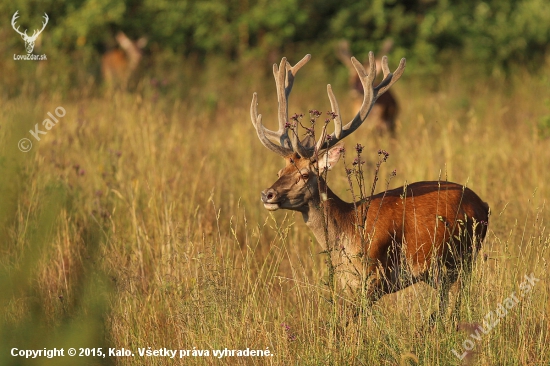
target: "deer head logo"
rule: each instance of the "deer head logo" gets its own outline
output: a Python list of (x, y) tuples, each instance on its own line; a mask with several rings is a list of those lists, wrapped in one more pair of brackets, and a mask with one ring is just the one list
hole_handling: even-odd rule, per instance
[(19, 16), (18, 15), (18, 10), (13, 16), (11, 23), (13, 28), (17, 33), (21, 35), (25, 43), (25, 47), (28, 54), (32, 53), (35, 45), (35, 41), (44, 29), (47, 24), (49, 19), (46, 12), (44, 16), (45, 21), (41, 30), (34, 30), (32, 36), (27, 36), (27, 30), (24, 32), (19, 31), (19, 25), (16, 29), (16, 20)]

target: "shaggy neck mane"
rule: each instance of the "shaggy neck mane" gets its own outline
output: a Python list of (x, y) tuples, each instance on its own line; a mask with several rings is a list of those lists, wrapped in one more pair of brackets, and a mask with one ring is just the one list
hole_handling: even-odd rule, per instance
[(320, 195), (324, 197), (326, 193), (326, 199), (321, 202), (319, 195), (315, 195), (308, 203), (307, 209), (301, 213), (306, 224), (313, 232), (318, 242), (322, 245), (326, 242), (323, 219), (325, 220), (328, 230), (328, 238), (330, 243), (333, 243), (340, 233), (345, 232), (349, 233), (353, 231), (354, 224), (356, 220), (354, 209), (354, 204), (346, 202), (341, 199), (330, 189), (322, 178), (320, 178)]

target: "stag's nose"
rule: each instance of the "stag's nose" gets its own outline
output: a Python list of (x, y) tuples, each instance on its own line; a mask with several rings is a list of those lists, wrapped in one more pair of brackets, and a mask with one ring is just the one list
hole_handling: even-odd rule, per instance
[(272, 203), (276, 201), (277, 199), (277, 193), (274, 189), (270, 188), (261, 192), (261, 199), (263, 203)]

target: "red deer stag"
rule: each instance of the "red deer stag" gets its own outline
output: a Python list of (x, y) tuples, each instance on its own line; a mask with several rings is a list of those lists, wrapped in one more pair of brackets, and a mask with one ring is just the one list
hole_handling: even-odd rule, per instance
[[(287, 209), (301, 212), (306, 225), (312, 230), (318, 242), (330, 251), (333, 265), (341, 279), (341, 286), (353, 293), (363, 292), (371, 304), (383, 295), (403, 289), (421, 280), (440, 290), (439, 315), (443, 315), (448, 304), (449, 290), (459, 291), (462, 276), (469, 274), (474, 255), (485, 237), (490, 207), (471, 190), (459, 184), (441, 181), (422, 181), (374, 195), (360, 202), (347, 203), (334, 194), (326, 184), (326, 172), (335, 166), (343, 152), (341, 140), (355, 131), (365, 120), (377, 99), (401, 77), (405, 67), (405, 58), (394, 73), (390, 73), (386, 56), (382, 58), (383, 81), (374, 88), (373, 83), (377, 74), (372, 51), (369, 55), (369, 73), (355, 58), (351, 58), (365, 92), (362, 104), (356, 116), (347, 124), (342, 126), (338, 104), (329, 83), (327, 89), (334, 117), (335, 131), (330, 135), (326, 133), (326, 123), (317, 142), (307, 136), (301, 142), (298, 138), (297, 125), (288, 120), (288, 100), (297, 71), (310, 60), (309, 54), (292, 67), (284, 57), (279, 66), (273, 66), (278, 98), (278, 131), (272, 131), (265, 128), (257, 111), (257, 93), (252, 94), (251, 119), (262, 145), (285, 158), (286, 166), (279, 171), (277, 182), (261, 193), (261, 200), (267, 210)], [(451, 316), (455, 310), (449, 306)], [(458, 297), (454, 308), (459, 306)]]
[[(371, 113), (371, 118), (374, 122), (371, 127), (381, 132), (388, 131), (391, 136), (395, 136), (395, 126), (396, 120), (399, 110), (399, 105), (390, 90), (378, 97)], [(345, 65), (348, 70), (349, 75), (348, 82), (353, 103), (354, 108), (358, 110), (363, 101), (362, 97), (364, 92), (362, 83), (351, 60), (351, 54), (349, 42), (345, 40), (338, 43), (336, 51), (336, 55), (341, 62)], [(387, 39), (383, 44), (381, 53), (384, 55), (390, 52), (393, 45), (393, 41)], [(376, 58), (376, 67), (377, 73), (380, 73), (382, 67), (380, 58)]]
[(147, 45), (147, 38), (141, 38), (135, 42), (128, 38), (123, 32), (119, 32), (115, 38), (121, 49), (115, 49), (104, 54), (102, 58), (102, 72), (103, 78), (109, 89), (114, 89), (118, 88), (122, 90), (126, 90), (131, 76), (138, 66), (143, 54), (142, 50)]

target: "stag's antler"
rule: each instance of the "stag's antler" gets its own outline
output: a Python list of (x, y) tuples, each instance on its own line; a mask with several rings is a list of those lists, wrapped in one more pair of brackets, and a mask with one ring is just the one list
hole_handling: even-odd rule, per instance
[[(262, 116), (257, 114), (257, 93), (254, 92), (251, 107), (251, 119), (260, 140), (265, 147), (283, 156), (287, 156), (293, 152), (293, 140), (297, 140), (297, 135), (293, 133), (289, 138), (288, 131), (290, 126), (288, 122), (288, 96), (290, 95), (295, 77), (300, 68), (310, 60), (311, 56), (308, 54), (294, 66), (290, 65), (284, 57), (278, 67), (275, 63), (272, 67), (277, 89), (278, 105), (278, 119), (279, 127), (277, 131), (272, 131), (264, 127), (261, 122)], [(280, 141), (280, 146), (272, 142), (269, 138)]]
[[(279, 128), (277, 132), (266, 129), (261, 122), (261, 116), (257, 112), (257, 93), (253, 94), (251, 109), (251, 117), (259, 138), (263, 145), (269, 149), (283, 156), (296, 152), (302, 156), (310, 158), (324, 150), (328, 149), (353, 132), (364, 122), (378, 97), (385, 93), (402, 75), (407, 61), (403, 57), (398, 67), (394, 73), (390, 72), (386, 55), (382, 59), (382, 69), (384, 76), (383, 81), (374, 88), (373, 84), (376, 77), (376, 65), (373, 53), (369, 51), (369, 72), (366, 71), (362, 64), (352, 56), (351, 61), (358, 74), (364, 90), (363, 102), (357, 114), (349, 123), (342, 127), (339, 107), (330, 84), (326, 87), (334, 116), (335, 130), (331, 135), (326, 135), (326, 124), (323, 129), (320, 137), (315, 146), (298, 141), (297, 124), (290, 135), (288, 131), (291, 126), (288, 122), (288, 97), (291, 91), (296, 72), (312, 57), (308, 54), (293, 67), (283, 58), (278, 68), (275, 63), (273, 70), (276, 82), (279, 106), (278, 112), (279, 120)], [(280, 147), (269, 139), (277, 139), (280, 143)]]
[(349, 123), (342, 127), (338, 104), (333, 92), (330, 83), (327, 87), (328, 96), (331, 104), (332, 112), (336, 114), (335, 123), (335, 132), (323, 141), (319, 140), (316, 146), (316, 150), (328, 149), (353, 132), (364, 122), (378, 97), (385, 93), (403, 74), (406, 64), (406, 59), (402, 58), (398, 67), (394, 73), (390, 72), (386, 55), (382, 57), (382, 69), (384, 77), (381, 83), (374, 87), (373, 84), (376, 77), (376, 65), (373, 53), (369, 51), (369, 72), (368, 74), (360, 62), (352, 56), (351, 60), (358, 74), (364, 90), (364, 95), (363, 102), (358, 113)]

